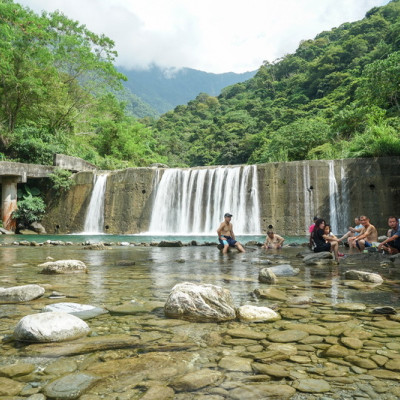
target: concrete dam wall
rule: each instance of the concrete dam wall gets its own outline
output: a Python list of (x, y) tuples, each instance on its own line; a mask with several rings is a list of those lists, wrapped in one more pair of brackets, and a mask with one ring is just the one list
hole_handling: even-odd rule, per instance
[(194, 233), (214, 233), (225, 212), (234, 213), (233, 222), (236, 233), (264, 234), (271, 224), (277, 232), (288, 235), (306, 235), (314, 214), (330, 222), (335, 233), (344, 233), (353, 222), (354, 217), (361, 214), (367, 215), (383, 235), (387, 229), (387, 216), (400, 214), (400, 157), (307, 161), (262, 164), (255, 166), (233, 166), (181, 169), (133, 168), (117, 171), (80, 172), (74, 175), (74, 184), (68, 192), (63, 194), (50, 193), (48, 197), (48, 211), (42, 223), (49, 233), (75, 233), (84, 231), (89, 206), (96, 182), (96, 174), (107, 174), (104, 190), (104, 200), (101, 211), (102, 219), (100, 230), (110, 234), (122, 234), (148, 232), (157, 232), (159, 227), (162, 233)]

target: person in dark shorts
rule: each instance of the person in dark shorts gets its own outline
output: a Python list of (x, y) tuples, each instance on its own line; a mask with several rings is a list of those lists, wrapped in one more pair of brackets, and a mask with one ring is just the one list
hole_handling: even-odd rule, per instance
[(239, 242), (235, 240), (235, 237), (231, 220), (232, 215), (229, 213), (225, 213), (224, 220), (220, 225), (217, 231), (219, 242), (222, 246), (222, 251), (225, 255), (228, 251), (229, 247), (235, 247), (241, 252), (245, 252), (244, 248)]
[(311, 238), (315, 246), (314, 251), (315, 253), (328, 251), (334, 253), (335, 260), (338, 261), (339, 258), (338, 253), (338, 242), (327, 242), (330, 236), (325, 234), (324, 229), (326, 224), (324, 219), (320, 218), (316, 222), (312, 233), (311, 234)]
[(398, 218), (394, 216), (390, 216), (388, 219), (388, 224), (391, 230), (390, 235), (387, 239), (378, 245), (378, 250), (382, 250), (386, 251), (390, 254), (396, 254), (400, 252), (400, 227)]

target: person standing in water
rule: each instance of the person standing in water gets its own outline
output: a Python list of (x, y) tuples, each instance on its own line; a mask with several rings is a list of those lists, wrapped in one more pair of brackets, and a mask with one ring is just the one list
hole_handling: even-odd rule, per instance
[(232, 214), (226, 212), (224, 216), (224, 221), (220, 225), (218, 229), (217, 228), (218, 239), (221, 245), (223, 245), (223, 254), (227, 254), (229, 247), (236, 247), (239, 252), (245, 252), (244, 248), (239, 242), (235, 240), (235, 235), (233, 231), (233, 226), (231, 222)]

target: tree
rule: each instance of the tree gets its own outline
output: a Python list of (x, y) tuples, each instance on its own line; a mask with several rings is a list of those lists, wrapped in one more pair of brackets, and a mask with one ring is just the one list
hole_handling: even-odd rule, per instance
[(385, 60), (378, 60), (367, 66), (364, 71), (360, 87), (357, 93), (358, 98), (363, 102), (368, 102), (387, 109), (393, 107), (399, 116), (400, 114), (400, 50), (391, 54)]

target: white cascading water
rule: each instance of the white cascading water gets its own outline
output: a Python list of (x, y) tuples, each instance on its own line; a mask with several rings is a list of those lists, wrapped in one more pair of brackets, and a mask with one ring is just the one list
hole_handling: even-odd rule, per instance
[(350, 215), (349, 214), (349, 207), (350, 201), (348, 181), (346, 174), (343, 159), (341, 162), (341, 180), (340, 184), (341, 188), (340, 213), (341, 218), (340, 219), (338, 228), (341, 233), (347, 232), (347, 227), (353, 222), (349, 220)]
[(182, 234), (214, 235), (223, 218), (224, 213), (228, 212), (233, 215), (234, 234), (257, 234), (261, 233), (260, 224), (260, 216), (258, 194), (257, 166), (237, 166), (233, 167), (201, 168), (197, 169), (166, 169), (156, 187), (156, 193), (152, 211), (149, 234)]
[(340, 188), (339, 188), (335, 177), (334, 166), (334, 162), (332, 159), (329, 163), (329, 195), (330, 217), (330, 221), (332, 232), (335, 234), (342, 234), (347, 231), (347, 227), (352, 221), (349, 220), (349, 195), (348, 182), (343, 163), (342, 161), (340, 172)]
[(334, 168), (334, 162), (332, 159), (329, 163), (329, 199), (330, 221), (331, 229), (334, 234), (338, 234), (338, 222), (337, 213), (339, 204), (338, 199), (338, 189), (337, 182), (335, 177)]
[(104, 225), (104, 203), (107, 180), (108, 174), (99, 174), (101, 175), (94, 174), (94, 183), (90, 201), (86, 214), (84, 225), (84, 233), (103, 233)]
[(307, 235), (308, 231), (310, 225), (311, 225), (314, 214), (314, 206), (313, 191), (311, 188), (310, 170), (310, 166), (308, 162), (304, 162), (303, 167), (303, 181), (304, 189), (303, 187), (304, 193), (304, 217), (305, 223), (304, 228)]

